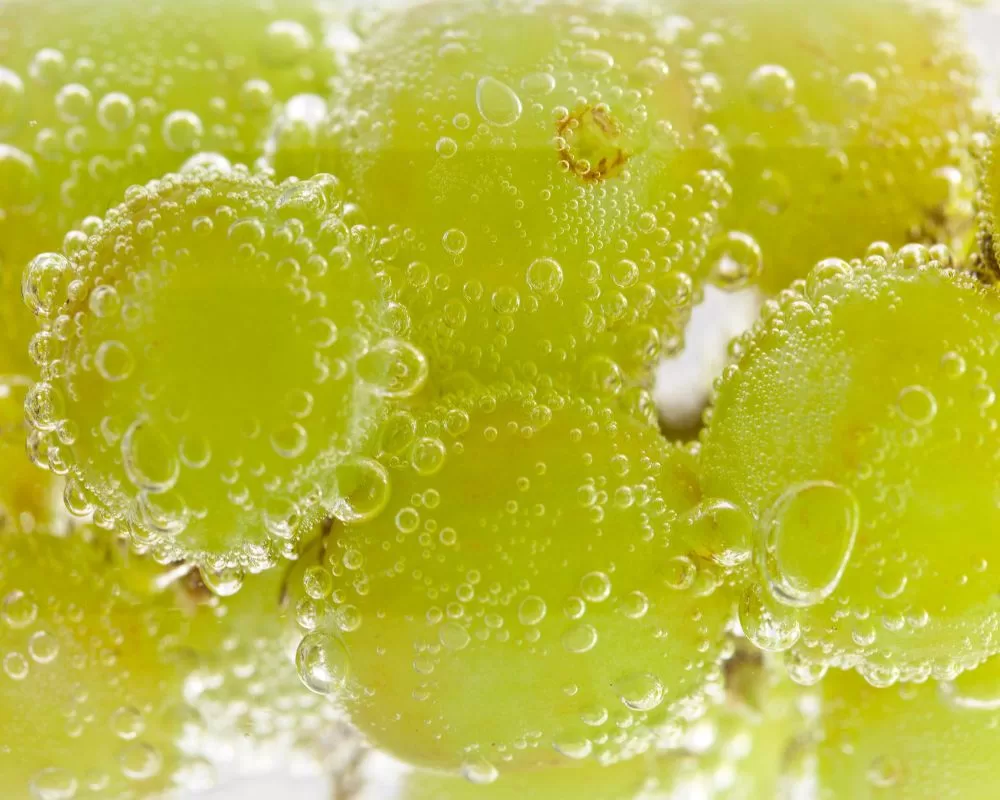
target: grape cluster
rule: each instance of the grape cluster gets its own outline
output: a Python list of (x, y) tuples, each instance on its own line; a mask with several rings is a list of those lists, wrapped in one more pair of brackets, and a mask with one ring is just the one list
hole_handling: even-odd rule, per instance
[[(916, 0), (424, 0), (378, 10), (307, 0), (183, 0), (151, 5), (112, 0), (0, 1), (0, 711), (0, 786), (29, 800), (162, 797), (212, 786), (217, 770), (295, 763), (333, 773), (337, 798), (358, 796), (383, 758), (396, 761), (403, 800), (490, 798), (989, 798), (1000, 697), (1000, 544), (1000, 269), (1000, 124), (983, 111), (980, 76), (951, 3)], [(733, 341), (694, 440), (674, 441), (661, 431), (651, 393), (660, 359), (681, 352), (691, 311), (711, 286), (759, 293), (757, 324)]]

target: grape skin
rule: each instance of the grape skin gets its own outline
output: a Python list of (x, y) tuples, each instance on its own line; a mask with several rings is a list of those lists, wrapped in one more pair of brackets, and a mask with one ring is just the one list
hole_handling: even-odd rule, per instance
[(328, 478), (337, 462), (357, 447), (386, 387), (382, 355), (361, 375), (362, 358), (388, 341), (381, 319), (386, 307), (374, 274), (366, 263), (347, 254), (337, 183), (330, 175), (280, 186), (240, 169), (196, 168), (128, 191), (125, 202), (111, 211), (92, 237), (71, 236), (67, 254), (45, 254), (34, 259), (24, 274), (24, 296), (39, 320), (43, 378), (28, 394), (25, 413), (34, 430), (36, 460), (56, 473), (66, 474), (82, 515), (95, 510), (97, 523), (128, 535), (135, 547), (165, 563), (185, 558), (199, 565), (216, 590), (234, 591), (241, 570), (258, 571), (295, 552), (300, 524), (336, 494)]
[(280, 135), (270, 161), (280, 176), (324, 169), (341, 177), (356, 208), (351, 220), (409, 316), (408, 338), (426, 352), (436, 373), (470, 372), (484, 382), (536, 379), (549, 374), (559, 385), (618, 393), (633, 379), (645, 383), (661, 349), (678, 346), (693, 294), (689, 276), (703, 254), (727, 189), (722, 179), (723, 153), (699, 110), (700, 90), (680, 66), (685, 42), (671, 42), (657, 32), (657, 20), (632, 15), (611, 6), (565, 2), (523, 3), (514, 1), (485, 8), (457, 2), (435, 2), (387, 15), (348, 64), (325, 120), (310, 133), (292, 125), (285, 144)]
[(874, 245), (865, 265), (829, 260), (818, 265), (809, 277), (766, 306), (761, 322), (733, 346), (735, 362), (720, 380), (703, 439), (704, 493), (740, 503), (757, 521), (753, 569), (748, 572), (741, 617), (750, 638), (768, 649), (788, 649), (803, 663), (856, 667), (875, 685), (953, 675), (997, 651), (997, 602), (993, 588), (998, 558), (990, 531), (999, 523), (995, 387), (1000, 368), (1000, 296), (971, 277), (944, 267), (949, 254), (912, 245), (894, 254), (884, 245)]
[(886, 689), (875, 689), (853, 673), (831, 672), (821, 686), (821, 716), (822, 738), (817, 748), (819, 791), (821, 800), (837, 800), (844, 797), (869, 798), (905, 798), (909, 800), (944, 800), (948, 798), (991, 798), (995, 773), (994, 755), (998, 744), (997, 677), (996, 658), (971, 673), (960, 676), (956, 684), (987, 671), (987, 693), (970, 697), (954, 684), (906, 684)]
[(374, 745), (411, 764), (461, 772), (475, 782), (489, 782), (499, 773), (566, 764), (587, 756), (611, 763), (649, 748), (653, 729), (673, 726), (699, 709), (699, 696), (718, 673), (720, 635), (734, 602), (717, 569), (696, 557), (673, 524), (698, 493), (692, 456), (663, 442), (655, 428), (587, 402), (552, 395), (543, 402), (497, 386), (484, 395), (446, 400), (405, 425), (395, 416), (383, 441), (382, 467), (368, 463), (365, 489), (347, 519), (362, 507), (381, 510), (330, 531), (324, 562), (333, 578), (333, 593), (300, 645), (300, 673), (307, 686), (332, 695)]
[(974, 193), (966, 144), (983, 117), (977, 103), (977, 71), (953, 6), (916, 0), (839, 0), (817, 3), (782, 0), (684, 0), (679, 10), (707, 30), (702, 69), (714, 92), (708, 96), (712, 122), (718, 126), (731, 154), (733, 201), (722, 211), (721, 232), (750, 236), (758, 252), (717, 239), (697, 277), (737, 288), (753, 282), (774, 296), (824, 257), (860, 258), (871, 241), (885, 240), (897, 248), (909, 242), (940, 241), (950, 243), (967, 232), (968, 204)]

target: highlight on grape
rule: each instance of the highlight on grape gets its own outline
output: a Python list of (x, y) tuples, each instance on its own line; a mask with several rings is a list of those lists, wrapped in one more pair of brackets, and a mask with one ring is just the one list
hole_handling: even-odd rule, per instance
[[(1000, 123), (995, 76), (976, 54), (968, 29), (999, 17), (946, 0), (239, 0), (0, 0), (0, 796), (14, 800), (126, 800), (219, 797), (236, 778), (316, 776), (317, 798), (412, 800), (941, 800), (994, 800), (1000, 725)], [(679, 356), (709, 372), (715, 359), (697, 333), (734, 296), (760, 306), (755, 323), (731, 341), (697, 424), (680, 431), (652, 398), (698, 394), (662, 364)]]

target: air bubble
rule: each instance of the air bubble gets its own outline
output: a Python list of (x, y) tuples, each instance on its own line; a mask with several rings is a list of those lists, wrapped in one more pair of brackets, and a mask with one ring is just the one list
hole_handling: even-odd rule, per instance
[(335, 476), (338, 498), (331, 507), (331, 513), (339, 520), (346, 523), (356, 523), (375, 518), (384, 509), (390, 498), (390, 480), (388, 470), (379, 462), (366, 456), (345, 461), (336, 468)]
[(512, 125), (518, 121), (522, 113), (522, 103), (517, 94), (507, 85), (492, 77), (482, 77), (478, 83), (476, 89), (476, 105), (480, 114), (485, 121), (496, 126), (504, 127)]
[(323, 632), (312, 632), (305, 635), (298, 647), (296, 655), (296, 665), (300, 679), (307, 689), (319, 695), (330, 695), (342, 688), (346, 684), (349, 674), (349, 661), (347, 652), (342, 642), (333, 635)]
[(859, 523), (859, 506), (856, 498), (849, 488), (829, 482), (815, 481), (796, 485), (785, 491), (761, 519), (755, 558), (759, 573), (777, 599), (785, 604), (804, 607), (821, 602), (834, 592), (845, 570), (853, 549)]

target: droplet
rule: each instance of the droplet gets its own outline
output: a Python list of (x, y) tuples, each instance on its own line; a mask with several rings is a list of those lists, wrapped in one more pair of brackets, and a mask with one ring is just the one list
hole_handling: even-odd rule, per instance
[(304, 427), (298, 423), (291, 423), (282, 426), (272, 432), (270, 436), (270, 440), (272, 447), (277, 454), (285, 458), (296, 458), (304, 452), (308, 444), (308, 435)]
[(755, 522), (750, 514), (743, 509), (725, 500), (709, 499), (701, 503), (682, 517), (682, 535), (700, 554), (723, 567), (732, 568), (744, 563), (750, 558), (753, 544)]
[(624, 705), (630, 709), (636, 711), (644, 712), (653, 710), (663, 702), (666, 693), (662, 682), (656, 677), (647, 673), (640, 673), (618, 681), (615, 685), (615, 689)]
[(123, 774), (128, 778), (135, 780), (146, 780), (154, 776), (160, 771), (162, 764), (162, 758), (158, 750), (148, 743), (141, 741), (134, 741), (125, 745), (119, 753), (119, 761)]
[(739, 608), (739, 621), (747, 638), (760, 649), (772, 652), (779, 652), (790, 649), (798, 640), (800, 635), (800, 625), (790, 610), (778, 611), (770, 605), (761, 587), (755, 583), (747, 587), (742, 596)]
[(226, 566), (216, 569), (204, 566), (200, 567), (200, 576), (205, 586), (217, 595), (223, 597), (232, 596), (241, 589), (244, 579), (244, 570), (239, 567)]
[(382, 396), (396, 399), (410, 397), (418, 393), (425, 386), (429, 373), (429, 364), (423, 352), (407, 341), (396, 339), (387, 339), (380, 342), (365, 353), (358, 363), (358, 372), (361, 378)]
[(532, 290), (545, 295), (553, 294), (558, 292), (563, 282), (563, 275), (562, 270), (558, 262), (550, 258), (541, 258), (533, 261), (527, 270), (526, 278), (528, 285)]
[(562, 637), (562, 643), (565, 649), (569, 652), (579, 654), (585, 653), (593, 649), (598, 640), (598, 633), (594, 627), (585, 623), (579, 623), (568, 628), (564, 633)]
[(733, 290), (742, 289), (754, 282), (760, 276), (763, 265), (763, 255), (760, 247), (754, 238), (747, 234), (739, 231), (730, 231), (714, 241), (705, 258), (710, 270), (710, 280), (722, 289)]
[(22, 296), (26, 305), (36, 316), (46, 318), (54, 316), (67, 299), (66, 290), (69, 278), (70, 264), (66, 258), (58, 254), (44, 253), (34, 258), (25, 269), (22, 285)]
[(121, 448), (124, 469), (130, 481), (138, 488), (155, 493), (168, 491), (176, 483), (180, 469), (179, 461), (168, 439), (155, 427), (141, 417), (130, 425), (121, 441)]
[(491, 764), (481, 757), (464, 761), (460, 768), (460, 772), (465, 779), (474, 784), (483, 785), (494, 783), (499, 776), (499, 771)]
[(836, 588), (845, 570), (853, 549), (859, 523), (859, 507), (853, 492), (844, 486), (824, 481), (814, 481), (798, 484), (787, 489), (761, 518), (757, 545), (754, 552), (758, 571), (776, 598), (783, 603), (794, 606), (809, 606), (820, 602), (830, 596)]
[(298, 647), (296, 655), (296, 664), (299, 676), (306, 688), (317, 694), (329, 695), (340, 689), (345, 685), (349, 675), (349, 661), (347, 652), (343, 644), (336, 636), (323, 632), (312, 632), (305, 635)]
[(30, 789), (33, 800), (70, 800), (75, 797), (78, 789), (78, 782), (75, 776), (67, 770), (54, 767), (47, 767), (35, 773), (30, 780)]
[(522, 104), (520, 98), (510, 87), (498, 80), (488, 76), (480, 79), (476, 88), (476, 105), (483, 119), (491, 124), (503, 127), (511, 125), (518, 121), (522, 112)]
[(6, 595), (0, 605), (0, 618), (9, 628), (19, 629), (31, 625), (37, 617), (37, 606), (30, 596), (19, 590), (13, 590)]
[(935, 396), (923, 386), (914, 385), (905, 387), (901, 390), (897, 399), (897, 407), (901, 416), (909, 423), (915, 426), (924, 426), (932, 422), (937, 413), (937, 402)]
[(601, 602), (605, 600), (610, 596), (611, 588), (611, 581), (605, 573), (601, 572), (592, 572), (581, 578), (581, 592), (586, 600), (590, 602)]
[(94, 362), (96, 368), (101, 377), (110, 382), (116, 382), (124, 380), (131, 374), (134, 367), (134, 360), (130, 351), (123, 343), (116, 341), (105, 341), (99, 346), (95, 355)]
[(197, 149), (204, 132), (202, 121), (197, 115), (190, 111), (184, 110), (170, 112), (164, 119), (162, 127), (163, 142), (172, 150), (180, 152), (191, 151)]
[(465, 649), (471, 641), (471, 637), (466, 628), (453, 620), (442, 625), (438, 631), (438, 638), (442, 646), (453, 651), (459, 651)]
[(520, 604), (518, 610), (518, 619), (523, 625), (530, 626), (538, 625), (546, 616), (547, 609), (546, 604), (543, 599), (537, 596), (531, 595), (524, 598)]
[(779, 65), (763, 65), (754, 70), (748, 80), (748, 87), (751, 98), (763, 110), (770, 112), (777, 111), (788, 107), (793, 103), (796, 85), (792, 75), (783, 67)]
[(331, 513), (342, 522), (350, 523), (373, 519), (384, 509), (390, 497), (390, 480), (388, 471), (379, 461), (365, 457), (358, 457), (338, 465), (335, 474), (338, 499), (331, 505)]

